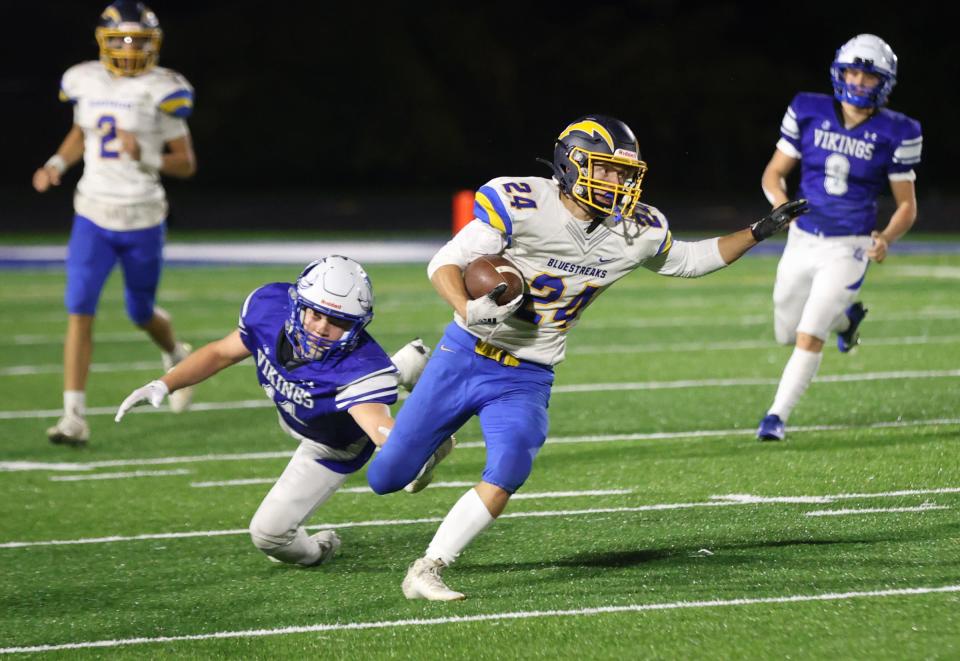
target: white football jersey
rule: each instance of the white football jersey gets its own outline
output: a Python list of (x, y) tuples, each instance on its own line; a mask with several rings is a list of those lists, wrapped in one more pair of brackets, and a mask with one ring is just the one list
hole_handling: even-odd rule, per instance
[[(184, 77), (170, 69), (155, 67), (138, 76), (114, 76), (98, 61), (89, 61), (74, 66), (66, 71), (61, 82), (60, 99), (74, 105), (74, 123), (82, 129), (84, 136), (84, 171), (77, 187), (78, 205), (103, 217), (90, 219), (109, 226), (118, 224), (108, 211), (111, 205), (141, 205), (164, 212), (159, 218), (152, 218), (148, 224), (159, 224), (166, 215), (165, 194), (158, 171), (131, 159), (122, 151), (118, 130), (129, 131), (135, 135), (146, 161), (155, 161), (163, 154), (164, 143), (188, 134), (186, 120), (193, 108), (193, 89)], [(143, 225), (144, 219), (135, 219), (134, 225)], [(134, 227), (110, 227), (116, 229), (134, 229)]]
[[(482, 254), (501, 253), (519, 268), (527, 285), (529, 296), (523, 307), (484, 338), (487, 342), (508, 351), (518, 358), (548, 365), (558, 364), (565, 357), (566, 333), (577, 324), (584, 310), (608, 287), (646, 262), (655, 270), (660, 270), (673, 244), (666, 218), (657, 209), (639, 204), (634, 219), (617, 222), (609, 217), (591, 233), (586, 233), (589, 223), (575, 218), (562, 204), (558, 184), (552, 179), (536, 177), (505, 177), (492, 180), (477, 191), (474, 210), (475, 220), (466, 230), (477, 234), (469, 239), (469, 255), (463, 255), (461, 267)], [(463, 319), (456, 315), (457, 324), (477, 335), (478, 328), (468, 328)], [(479, 227), (480, 222), (497, 231)]]

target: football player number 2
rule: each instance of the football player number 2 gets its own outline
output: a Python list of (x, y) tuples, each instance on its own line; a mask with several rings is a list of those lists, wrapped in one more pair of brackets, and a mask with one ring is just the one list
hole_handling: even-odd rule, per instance
[(97, 122), (97, 127), (101, 136), (100, 145), (100, 154), (101, 158), (119, 158), (119, 151), (115, 142), (117, 139), (116, 118), (111, 115), (102, 115)]
[[(516, 312), (517, 316), (531, 323), (540, 325), (543, 321), (544, 315), (537, 312), (537, 307), (547, 306), (559, 299), (564, 293), (566, 286), (562, 278), (547, 274), (539, 274), (530, 284), (530, 292), (527, 296), (524, 305)], [(559, 327), (564, 330), (568, 328), (569, 323), (573, 321), (594, 295), (599, 291), (600, 287), (592, 285), (587, 285), (564, 307), (553, 310), (553, 321), (560, 322)], [(549, 310), (543, 310), (545, 315)]]
[(834, 196), (842, 196), (848, 191), (848, 180), (850, 169), (850, 164), (845, 155), (834, 153), (826, 158), (824, 165), (825, 172), (824, 187), (827, 193)]

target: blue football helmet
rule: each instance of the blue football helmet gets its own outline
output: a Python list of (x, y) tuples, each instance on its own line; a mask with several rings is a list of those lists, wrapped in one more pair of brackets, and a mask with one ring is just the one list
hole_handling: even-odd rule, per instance
[[(562, 191), (573, 198), (597, 219), (615, 215), (620, 218), (631, 217), (640, 197), (642, 181), (648, 167), (640, 158), (638, 142), (632, 130), (622, 121), (604, 115), (588, 115), (575, 120), (560, 133), (555, 144), (553, 160), (551, 164), (556, 179)], [(624, 171), (623, 183), (616, 183), (594, 178), (595, 167), (598, 163)]]
[[(839, 48), (830, 69), (835, 98), (839, 101), (848, 103), (861, 108), (881, 107), (885, 105), (897, 79), (897, 57), (889, 45), (883, 39), (871, 34), (861, 34), (851, 39)], [(844, 76), (845, 69), (857, 69), (877, 76), (880, 80), (879, 84), (872, 88), (846, 83)]]
[(116, 0), (102, 12), (95, 33), (100, 50), (100, 59), (104, 66), (112, 73), (119, 76), (136, 76), (144, 73), (157, 64), (162, 40), (162, 31), (157, 17), (153, 11), (143, 3), (130, 0)]
[[(351, 259), (338, 255), (333, 255), (311, 262), (301, 273), (296, 282), (289, 290), (289, 317), (285, 325), (285, 332), (298, 358), (305, 360), (322, 361), (334, 355), (346, 353), (355, 348), (363, 330), (373, 319), (373, 290), (368, 276), (360, 264)], [(348, 323), (343, 335), (336, 341), (311, 332), (304, 326), (304, 317), (306, 308)]]

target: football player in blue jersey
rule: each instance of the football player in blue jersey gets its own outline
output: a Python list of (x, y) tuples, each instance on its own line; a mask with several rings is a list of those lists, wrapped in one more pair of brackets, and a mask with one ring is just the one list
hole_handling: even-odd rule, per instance
[[(60, 84), (60, 100), (73, 106), (73, 125), (57, 151), (33, 174), (33, 187), (41, 193), (59, 185), (66, 170), (83, 159), (83, 171), (74, 196), (74, 215), (66, 262), (67, 281), (64, 301), (69, 316), (63, 352), (64, 368), (63, 416), (46, 432), (51, 442), (79, 446), (88, 442), (90, 431), (85, 416), (85, 392), (93, 348), (93, 326), (100, 296), (108, 276), (119, 261), (123, 269), (127, 315), (160, 347), (165, 367), (171, 367), (189, 353), (189, 346), (177, 340), (168, 313), (154, 305), (162, 267), (162, 254), (168, 205), (160, 175), (187, 179), (195, 174), (196, 162), (187, 121), (193, 109), (193, 87), (178, 72), (157, 65), (163, 33), (156, 15), (141, 2), (118, 0), (103, 10), (95, 32), (101, 59), (78, 64), (65, 71)], [(169, 400), (175, 413), (188, 408), (191, 390), (185, 388)]]
[[(804, 200), (786, 203), (752, 226), (722, 237), (695, 242), (674, 241), (664, 214), (639, 200), (641, 183), (647, 167), (640, 157), (637, 139), (625, 122), (596, 114), (573, 121), (559, 135), (554, 146), (553, 177), (504, 177), (493, 179), (477, 191), (473, 219), (431, 259), (427, 272), (438, 293), (454, 309), (454, 322), (448, 326), (416, 389), (399, 413), (388, 443), (372, 462), (366, 477), (376, 493), (395, 492), (412, 479), (451, 433), (477, 414), (488, 454), (480, 482), (461, 497), (442, 522), (424, 554), (411, 565), (401, 587), (409, 599), (462, 600), (465, 594), (447, 588), (440, 573), (499, 515), (530, 474), (534, 460), (546, 438), (554, 366), (564, 359), (567, 334), (603, 291), (641, 266), (662, 275), (696, 278), (729, 265), (757, 243), (778, 231), (804, 210)], [(513, 263), (525, 283), (527, 294), (501, 305), (497, 300), (505, 284), (474, 300), (466, 294), (462, 269), (484, 254), (502, 254)]]
[[(917, 216), (914, 167), (921, 161), (922, 136), (920, 122), (884, 107), (897, 80), (897, 58), (890, 46), (874, 34), (860, 34), (840, 47), (830, 69), (834, 95), (801, 93), (794, 98), (782, 120), (779, 143), (762, 176), (762, 189), (773, 207), (789, 200), (785, 178), (800, 163), (799, 196), (809, 200), (810, 212), (791, 226), (786, 247), (779, 263), (773, 295), (776, 341), (796, 347), (785, 367), (772, 405), (760, 423), (756, 436), (763, 441), (783, 441), (788, 417), (813, 379), (821, 363), (823, 346), (831, 332), (836, 332), (839, 352), (847, 353), (859, 343), (859, 329), (868, 310), (857, 300), (870, 261), (883, 262), (890, 245), (910, 230)], [(883, 230), (877, 231), (877, 197), (887, 185), (892, 192), (895, 208)]]
[[(157, 408), (168, 394), (193, 385), (250, 356), (254, 356), (258, 381), (278, 410), (280, 428), (301, 443), (289, 463), (254, 515), (249, 528), (254, 545), (276, 561), (313, 567), (330, 559), (341, 544), (336, 532), (328, 529), (308, 536), (302, 524), (343, 485), (349, 475), (361, 469), (394, 425), (388, 407), (397, 401), (398, 384), (411, 389), (425, 366), (429, 351), (418, 338), (390, 357), (366, 330), (373, 317), (373, 291), (367, 274), (357, 262), (343, 256), (333, 255), (310, 263), (294, 283), (270, 283), (249, 294), (241, 309), (238, 328), (220, 340), (209, 343), (188, 356), (162, 377), (134, 391), (121, 404), (115, 418), (118, 423), (131, 408), (148, 403)], [(433, 466), (452, 449), (454, 439), (450, 438), (406, 488), (409, 492), (419, 491), (431, 480)]]

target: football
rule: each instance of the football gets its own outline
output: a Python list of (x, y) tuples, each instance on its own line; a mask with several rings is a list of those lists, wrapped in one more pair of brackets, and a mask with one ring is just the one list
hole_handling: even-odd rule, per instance
[(483, 255), (469, 263), (463, 273), (464, 283), (468, 294), (473, 300), (488, 294), (499, 285), (505, 283), (507, 287), (497, 300), (498, 305), (502, 305), (514, 299), (524, 291), (524, 281), (519, 269), (507, 259), (498, 255)]

